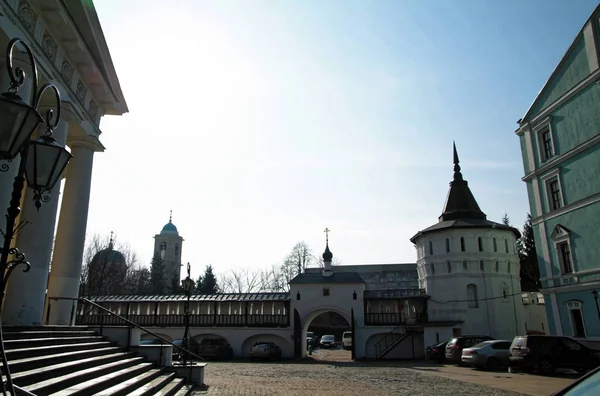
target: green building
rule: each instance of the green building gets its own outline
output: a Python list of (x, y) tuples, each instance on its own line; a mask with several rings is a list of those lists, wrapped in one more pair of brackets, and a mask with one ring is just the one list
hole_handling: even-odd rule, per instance
[(522, 180), (526, 181), (541, 278), (550, 334), (572, 336), (589, 340), (600, 339), (600, 313), (594, 291), (600, 291), (600, 144), (600, 76), (599, 61), (600, 39), (600, 5), (585, 24), (523, 118), (518, 121), (519, 127), (516, 132), (520, 140), (525, 174)]

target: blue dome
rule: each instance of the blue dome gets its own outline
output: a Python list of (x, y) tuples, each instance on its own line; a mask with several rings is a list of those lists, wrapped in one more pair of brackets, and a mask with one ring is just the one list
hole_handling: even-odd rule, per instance
[(173, 232), (177, 233), (178, 231), (176, 226), (171, 222), (168, 222), (163, 228), (161, 232)]

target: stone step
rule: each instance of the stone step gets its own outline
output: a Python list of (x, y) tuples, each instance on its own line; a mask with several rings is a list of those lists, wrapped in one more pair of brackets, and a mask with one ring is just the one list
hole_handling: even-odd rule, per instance
[(51, 377), (58, 377), (75, 371), (105, 364), (128, 358), (134, 357), (134, 352), (119, 352), (115, 353), (64, 362), (37, 368), (25, 371), (17, 372), (11, 367), (14, 382), (20, 386), (27, 386)]
[(175, 373), (165, 373), (156, 378), (144, 385), (140, 387), (127, 396), (148, 396), (154, 394), (165, 386), (175, 378)]
[(161, 369), (152, 369), (125, 381), (120, 383), (95, 394), (94, 396), (115, 396), (128, 395), (142, 387), (146, 386), (150, 382), (157, 378), (157, 377), (161, 375), (162, 371)]
[(83, 351), (79, 350), (68, 352), (47, 355), (45, 354), (39, 356), (29, 357), (9, 361), (12, 374), (41, 367), (45, 367), (67, 361), (87, 358), (115, 353), (121, 351), (121, 348), (114, 346), (109, 347), (97, 348)]
[(23, 348), (8, 350), (6, 350), (6, 354), (9, 361), (31, 357), (35, 357), (47, 354), (55, 354), (80, 350), (87, 350), (114, 346), (115, 345), (108, 341), (101, 341), (99, 342), (94, 342), (70, 344), (54, 345), (31, 348)]
[[(54, 396), (84, 396), (95, 395), (117, 383), (123, 382), (142, 374), (152, 369), (153, 364), (147, 362), (124, 368), (117, 371), (110, 372), (100, 376), (97, 376), (86, 381), (78, 383), (74, 385), (54, 393), (49, 393)], [(35, 393), (39, 396), (43, 396), (45, 394)]]
[(185, 382), (184, 378), (175, 377), (164, 387), (154, 394), (156, 396), (173, 396), (181, 389)]
[(23, 338), (4, 341), (4, 345), (6, 350), (26, 348), (30, 347), (35, 348), (46, 346), (64, 344), (70, 344), (85, 343), (103, 341), (104, 337), (95, 335), (96, 336), (68, 337), (55, 337), (41, 338), (23, 339)]
[[(91, 380), (97, 379), (110, 373), (119, 372), (137, 366), (142, 368), (147, 367), (144, 365), (152, 366), (152, 363), (143, 363), (144, 357), (134, 357), (89, 368), (82, 370), (78, 370), (62, 376), (51, 378), (47, 380), (23, 387), (26, 390), (39, 396), (49, 395), (71, 387), (78, 386)], [(89, 396), (94, 393), (88, 393)]]
[(177, 392), (174, 396), (187, 396), (192, 394), (193, 386), (194, 385), (188, 384), (184, 384)]
[(82, 336), (97, 336), (96, 332), (89, 330), (74, 331), (70, 330), (66, 330), (48, 331), (43, 330), (41, 331), (3, 331), (3, 337), (5, 341), (22, 339), (45, 338), (67, 337)]

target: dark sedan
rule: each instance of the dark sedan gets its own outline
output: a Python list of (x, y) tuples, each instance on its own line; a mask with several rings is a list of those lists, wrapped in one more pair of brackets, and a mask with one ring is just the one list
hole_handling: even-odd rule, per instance
[(336, 346), (336, 342), (335, 337), (334, 335), (323, 335), (320, 340), (319, 344), (321, 348), (332, 348)]
[(431, 346), (427, 346), (426, 351), (426, 358), (438, 362), (436, 363), (441, 363), (446, 361), (445, 351), (448, 340)]

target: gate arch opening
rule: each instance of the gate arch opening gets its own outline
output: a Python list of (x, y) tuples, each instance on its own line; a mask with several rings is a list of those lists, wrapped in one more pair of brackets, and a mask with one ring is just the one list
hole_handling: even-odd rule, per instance
[(301, 356), (306, 356), (308, 352), (309, 337), (306, 335), (312, 331), (312, 343), (313, 349), (321, 349), (320, 337), (327, 335), (331, 335), (335, 336), (336, 345), (332, 348), (338, 349), (342, 349), (342, 336), (344, 332), (351, 331), (351, 318), (350, 313), (334, 308), (324, 308), (313, 311), (305, 316), (302, 322), (302, 329), (301, 338), (302, 352)]

